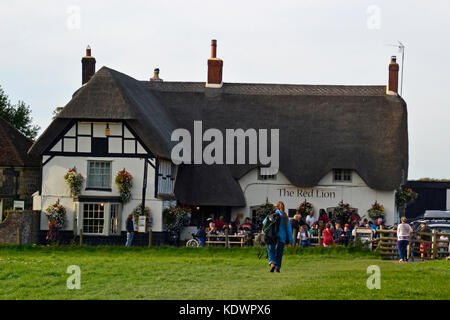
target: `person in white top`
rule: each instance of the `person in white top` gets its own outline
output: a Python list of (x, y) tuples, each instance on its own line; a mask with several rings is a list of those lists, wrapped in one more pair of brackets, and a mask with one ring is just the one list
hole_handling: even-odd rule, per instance
[(397, 238), (398, 242), (399, 258), (400, 258), (399, 262), (402, 262), (407, 261), (407, 247), (409, 242), (410, 236), (413, 231), (409, 224), (406, 223), (406, 217), (402, 217), (401, 219), (401, 223), (398, 225), (397, 230)]
[(298, 233), (297, 239), (300, 240), (300, 243), (303, 248), (308, 247), (309, 247), (310, 243), (310, 234), (306, 227), (303, 225), (299, 227), (301, 228), (300, 229)]
[[(307, 216), (306, 219), (306, 223), (310, 226), (311, 226), (317, 221), (314, 216), (314, 212), (312, 209)], [(308, 222), (309, 220), (309, 224)]]
[[(439, 247), (440, 247), (439, 251), (450, 251), (450, 245), (448, 236), (442, 235), (441, 235), (439, 239), (441, 242), (439, 243)], [(442, 232), (441, 229), (440, 232)], [(448, 249), (447, 247), (448, 245)]]

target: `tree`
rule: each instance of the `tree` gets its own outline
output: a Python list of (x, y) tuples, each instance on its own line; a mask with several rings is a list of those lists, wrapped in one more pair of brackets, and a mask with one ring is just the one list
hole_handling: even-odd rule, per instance
[(8, 96), (0, 86), (0, 117), (7, 121), (26, 136), (31, 139), (35, 139), (40, 129), (39, 125), (32, 125), (31, 107), (22, 101), (18, 101), (15, 105), (11, 104)]

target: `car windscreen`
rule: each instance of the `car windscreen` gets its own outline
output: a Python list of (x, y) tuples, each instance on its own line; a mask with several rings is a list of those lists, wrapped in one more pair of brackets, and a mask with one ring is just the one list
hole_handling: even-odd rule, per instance
[(431, 226), (429, 227), (433, 230), (437, 230), (441, 232), (448, 233), (450, 233), (450, 225), (448, 226)]

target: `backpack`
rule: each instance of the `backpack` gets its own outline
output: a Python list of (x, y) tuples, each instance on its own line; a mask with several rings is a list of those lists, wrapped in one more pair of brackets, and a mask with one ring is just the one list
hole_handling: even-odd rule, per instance
[(263, 235), (263, 242), (266, 244), (276, 244), (278, 239), (278, 233), (281, 219), (279, 213), (275, 212), (268, 215), (265, 223), (264, 223), (262, 231)]

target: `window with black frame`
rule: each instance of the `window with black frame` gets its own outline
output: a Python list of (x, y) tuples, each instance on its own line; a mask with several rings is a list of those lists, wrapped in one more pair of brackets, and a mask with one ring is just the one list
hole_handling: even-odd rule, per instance
[(336, 182), (351, 182), (352, 180), (352, 170), (346, 169), (334, 169), (333, 172), (333, 181)]

